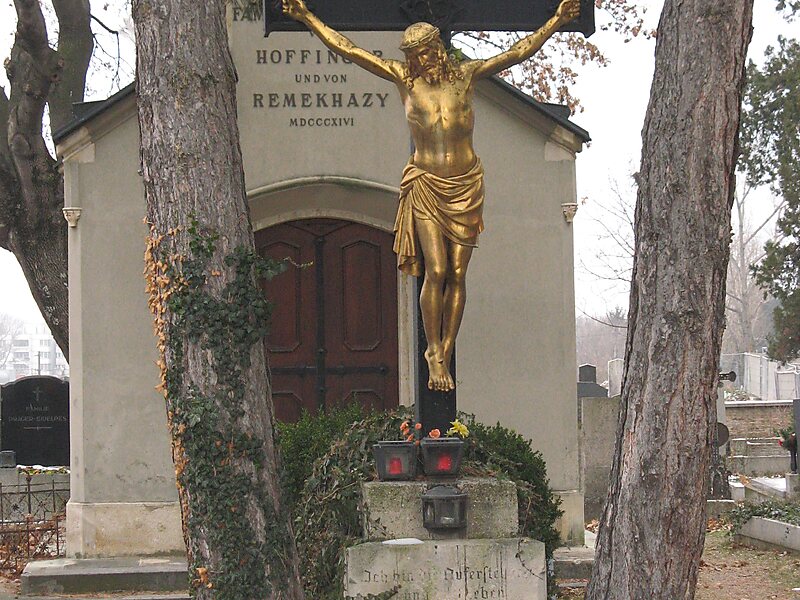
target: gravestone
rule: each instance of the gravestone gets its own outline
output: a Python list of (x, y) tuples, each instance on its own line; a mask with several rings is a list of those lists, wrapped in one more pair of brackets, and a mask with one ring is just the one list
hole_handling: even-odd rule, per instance
[(621, 394), (623, 373), (624, 373), (624, 359), (620, 358), (615, 358), (608, 362), (608, 397), (618, 396)]
[(28, 465), (58, 466), (69, 465), (69, 383), (52, 376), (30, 376), (2, 386), (0, 412), (0, 439), (2, 443), (2, 450), (15, 450), (17, 463)]
[(413, 538), (406, 538), (381, 542), (369, 542), (348, 548), (346, 558), (345, 597), (362, 599), (395, 592), (393, 597), (410, 600), (468, 600), (475, 599), (546, 600), (545, 548), (543, 543), (525, 538), (421, 541)]

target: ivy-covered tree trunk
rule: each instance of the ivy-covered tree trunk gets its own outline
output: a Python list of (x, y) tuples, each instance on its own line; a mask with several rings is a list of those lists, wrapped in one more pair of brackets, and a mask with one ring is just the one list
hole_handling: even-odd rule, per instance
[(724, 324), (725, 283), (731, 233), (730, 223), (745, 56), (750, 37), (753, 0), (722, 2), (715, 0), (666, 0), (658, 29), (654, 79), (645, 123), (635, 222), (636, 238), (621, 405), (609, 494), (600, 526), (595, 564), (587, 596), (590, 600), (693, 599), (705, 532), (705, 502), (715, 408), (719, 352)]
[(137, 44), (137, 81), (142, 164), (150, 235), (145, 259), (151, 302), (161, 355), (162, 383), (165, 393), (194, 597), (237, 600), (298, 599), (303, 597), (290, 521), (281, 499), (264, 341), (267, 308), (258, 282), (268, 268), (256, 255), (246, 199), (236, 113), (235, 75), (227, 40), (224, 0), (135, 0), (133, 6)]

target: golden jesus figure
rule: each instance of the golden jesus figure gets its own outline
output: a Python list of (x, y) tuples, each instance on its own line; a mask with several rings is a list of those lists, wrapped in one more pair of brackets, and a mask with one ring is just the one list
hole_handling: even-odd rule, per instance
[(284, 12), (307, 26), (327, 47), (366, 70), (395, 84), (400, 92), (415, 150), (403, 173), (399, 207), (395, 225), (394, 251), (398, 254), (398, 268), (405, 273), (425, 276), (419, 300), (428, 347), (424, 354), (429, 367), (428, 388), (446, 393), (455, 387), (449, 366), (466, 299), (465, 275), (472, 251), (483, 228), (482, 211), (484, 194), (482, 165), (473, 148), (474, 113), (473, 104), (475, 82), (496, 74), (531, 57), (556, 31), (579, 15), (579, 0), (562, 0), (555, 14), (539, 30), (517, 42), (507, 51), (485, 60), (469, 60), (458, 63), (448, 56), (437, 28), (427, 23), (416, 23), (407, 28), (400, 47), (406, 56), (406, 61), (384, 59), (357, 46), (345, 36), (326, 25), (310, 12), (303, 0), (282, 0)]

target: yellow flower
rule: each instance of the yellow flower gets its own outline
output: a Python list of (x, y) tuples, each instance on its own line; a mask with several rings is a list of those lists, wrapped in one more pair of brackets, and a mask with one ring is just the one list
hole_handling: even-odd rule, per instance
[(457, 435), (463, 438), (467, 438), (469, 435), (469, 431), (466, 425), (462, 423), (457, 419), (451, 423), (452, 427), (447, 431), (447, 436), (453, 436)]

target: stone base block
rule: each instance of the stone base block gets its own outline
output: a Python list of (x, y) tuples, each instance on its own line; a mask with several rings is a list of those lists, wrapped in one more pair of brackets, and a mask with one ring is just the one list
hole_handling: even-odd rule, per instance
[(785, 477), (786, 479), (786, 494), (788, 499), (800, 499), (800, 474), (794, 473), (786, 473)]
[(585, 543), (585, 539), (584, 494), (577, 490), (554, 490), (554, 494), (560, 497), (561, 501), (561, 508), (563, 515), (556, 521), (555, 526), (559, 532), (562, 544), (571, 547), (583, 547)]
[(760, 548), (786, 550), (796, 553), (800, 553), (800, 526), (790, 524), (770, 519), (758, 517), (753, 517), (742, 526), (734, 538), (736, 542)]
[(396, 538), (445, 539), (455, 537), (464, 538), (497, 538), (518, 536), (518, 510), (516, 485), (512, 481), (484, 478), (465, 478), (457, 480), (452, 484), (467, 494), (467, 526), (465, 531), (453, 532), (430, 532), (422, 526), (422, 494), (434, 484), (430, 481), (388, 482), (368, 482), (363, 484), (364, 499), (366, 507), (364, 529), (367, 540), (379, 540)]
[(547, 600), (545, 552), (544, 543), (524, 538), (507, 538), (503, 539), (482, 539), (423, 541), (412, 539), (371, 542), (348, 548), (346, 558), (345, 596), (356, 600), (394, 590), (397, 598), (413, 600), (456, 600), (489, 599), (518, 600)]
[(738, 505), (733, 499), (710, 499), (706, 501), (706, 519), (719, 519), (724, 515), (726, 515)]
[(178, 502), (98, 503), (83, 503), (68, 501), (66, 509), (66, 530), (67, 556), (71, 558), (91, 558), (185, 554), (181, 525), (180, 508)]
[(102, 592), (182, 592), (176, 598), (185, 598), (188, 587), (188, 572), (185, 557), (164, 558), (62, 559), (29, 562), (25, 568), (21, 580), (21, 591), (23, 595), (42, 594), (78, 594)]

